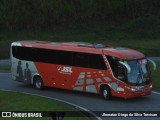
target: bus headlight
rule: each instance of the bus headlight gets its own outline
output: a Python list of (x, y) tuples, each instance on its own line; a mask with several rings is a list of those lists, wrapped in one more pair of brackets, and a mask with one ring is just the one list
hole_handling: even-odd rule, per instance
[(152, 88), (152, 86), (151, 84), (149, 88)]
[(126, 86), (125, 87), (126, 89), (130, 90), (134, 89), (133, 88)]
[(131, 87), (131, 91), (135, 91), (133, 92), (138, 91), (136, 89), (132, 88)]
[(137, 89), (126, 86), (125, 87), (125, 88), (134, 92), (138, 91), (137, 90)]

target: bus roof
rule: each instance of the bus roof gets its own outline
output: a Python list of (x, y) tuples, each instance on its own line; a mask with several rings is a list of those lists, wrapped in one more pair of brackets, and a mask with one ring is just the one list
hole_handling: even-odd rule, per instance
[(140, 59), (146, 57), (140, 52), (129, 48), (121, 47), (114, 47), (106, 45), (94, 43), (78, 42), (59, 42), (41, 41), (17, 41), (12, 43), (12, 46), (22, 46), (29, 47), (40, 48), (49, 49), (58, 50), (69, 51), (82, 52), (86, 53), (103, 54), (113, 56), (118, 58), (127, 60)]

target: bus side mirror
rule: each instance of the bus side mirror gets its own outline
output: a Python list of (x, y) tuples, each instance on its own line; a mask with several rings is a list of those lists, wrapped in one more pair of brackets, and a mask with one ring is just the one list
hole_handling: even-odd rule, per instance
[(152, 63), (154, 71), (155, 69), (156, 71), (156, 63), (152, 60), (147, 58), (148, 61)]
[(131, 69), (129, 65), (123, 62), (119, 61), (119, 63), (126, 67), (127, 71), (127, 73), (130, 73), (131, 71)]

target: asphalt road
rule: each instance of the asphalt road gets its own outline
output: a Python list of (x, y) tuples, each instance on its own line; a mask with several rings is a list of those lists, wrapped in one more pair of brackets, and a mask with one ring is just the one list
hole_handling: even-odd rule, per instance
[[(0, 89), (7, 89), (21, 92), (25, 92), (30, 93), (42, 95), (46, 96), (63, 100), (77, 105), (87, 109), (94, 112), (95, 111), (140, 111), (159, 111), (160, 113), (160, 94), (158, 93), (152, 93), (152, 95), (148, 96), (146, 96), (134, 99), (129, 99), (127, 100), (119, 98), (113, 98), (109, 101), (106, 101), (98, 95), (92, 94), (83, 93), (79, 92), (62, 90), (59, 89), (49, 88), (46, 89), (41, 91), (35, 89), (31, 86), (29, 85), (25, 85), (21, 83), (11, 80), (11, 74), (9, 73), (0, 73)], [(125, 117), (111, 117), (105, 118), (107, 117), (100, 117), (104, 120), (149, 120), (159, 120), (160, 118), (156, 117)]]

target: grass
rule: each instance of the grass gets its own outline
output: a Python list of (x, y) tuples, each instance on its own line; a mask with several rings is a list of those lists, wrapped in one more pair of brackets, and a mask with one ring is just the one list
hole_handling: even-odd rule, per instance
[(10, 65), (0, 65), (0, 73), (6, 72), (10, 72), (10, 68), (11, 70)]
[(153, 81), (152, 79), (153, 86), (153, 89), (159, 91), (160, 91), (160, 82), (159, 77), (160, 79), (160, 73), (159, 75), (160, 71), (160, 62), (157, 62), (156, 65), (157, 65), (157, 69), (154, 71), (152, 67), (151, 72)]
[[(77, 111), (76, 114), (83, 117), (64, 117), (64, 120), (88, 120), (88, 118), (84, 116), (81, 112), (79, 112), (71, 107), (68, 106), (62, 103), (52, 100), (40, 97), (28, 95), (16, 92), (0, 91), (0, 106), (0, 111), (41, 111), (39, 112), (46, 111), (53, 111), (51, 112), (58, 111)], [(52, 120), (51, 117), (43, 117), (41, 118), (29, 118), (29, 120)], [(7, 118), (7, 120), (17, 120), (17, 118)], [(28, 118), (18, 118), (24, 120), (28, 120)], [(70, 114), (71, 113), (66, 112), (66, 116)], [(2, 117), (1, 119), (3, 120)], [(6, 120), (5, 118), (4, 120)]]
[(115, 23), (111, 24), (105, 23), (98, 23), (86, 24), (71, 26), (66, 26), (56, 27), (51, 30), (46, 30), (46, 29), (42, 31), (37, 30), (33, 31), (34, 30), (28, 31), (23, 30), (21, 31), (1, 31), (0, 34), (0, 44), (1, 50), (0, 55), (0, 59), (8, 59), (9, 57), (10, 44), (14, 41), (21, 40), (37, 40), (58, 41), (65, 41), (63, 42), (72, 41), (79, 41), (95, 43), (102, 43), (111, 45), (116, 46), (124, 46), (136, 49), (144, 53), (148, 56), (159, 56), (160, 54), (160, 28), (160, 22), (159, 18), (153, 18), (155, 17), (151, 18), (141, 18), (131, 21), (124, 23)]
[[(127, 39), (123, 33), (119, 33), (118, 31), (115, 33), (110, 32), (106, 31), (102, 32), (103, 31), (91, 31), (87, 33), (88, 32), (83, 31), (82, 33), (80, 32), (76, 33), (76, 31), (71, 31), (67, 32), (63, 31), (61, 32), (57, 32), (57, 33), (53, 31), (47, 32), (29, 32), (25, 31), (27, 32), (20, 32), (8, 33), (10, 32), (4, 33), (6, 35), (1, 39), (0, 44), (1, 50), (0, 54), (0, 58), (6, 59), (10, 58), (9, 57), (10, 44), (14, 41), (21, 40), (39, 40), (58, 41), (66, 41), (64, 42), (71, 41), (79, 41), (95, 43), (102, 43), (111, 45), (116, 46), (123, 46), (133, 48), (138, 50), (144, 53), (149, 56), (155, 56), (159, 55), (160, 51), (160, 41), (157, 39), (153, 39), (149, 40), (145, 39), (136, 39), (132, 40)], [(13, 38), (8, 38), (7, 36), (11, 36)], [(117, 38), (116, 38), (112, 36), (117, 36)]]

